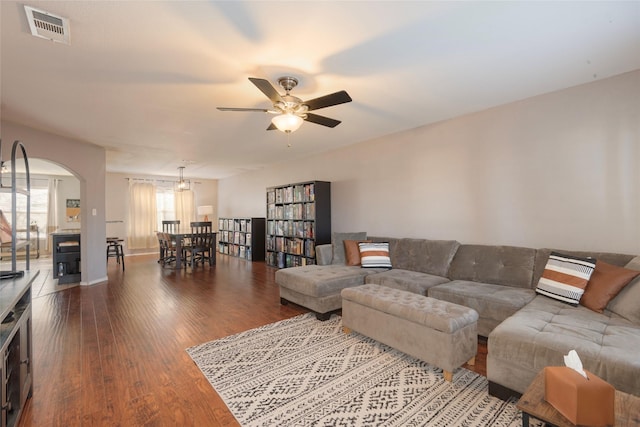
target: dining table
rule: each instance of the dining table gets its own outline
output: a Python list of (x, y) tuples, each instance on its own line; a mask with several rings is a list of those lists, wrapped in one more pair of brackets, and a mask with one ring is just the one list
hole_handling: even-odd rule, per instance
[[(193, 235), (192, 230), (188, 228), (186, 229), (179, 229), (175, 232), (167, 233), (170, 239), (175, 242), (176, 258), (175, 268), (179, 269), (183, 268), (183, 263), (182, 254), (184, 245), (186, 240), (190, 239)], [(212, 232), (210, 241), (211, 243), (210, 248), (209, 265), (212, 266), (216, 264), (216, 232)]]

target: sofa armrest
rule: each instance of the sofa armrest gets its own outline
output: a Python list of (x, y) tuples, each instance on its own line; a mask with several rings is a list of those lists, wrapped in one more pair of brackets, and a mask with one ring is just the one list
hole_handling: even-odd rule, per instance
[(315, 247), (316, 255), (316, 259), (317, 265), (329, 265), (332, 263), (333, 255), (333, 251), (332, 244), (324, 244), (322, 245), (318, 245)]

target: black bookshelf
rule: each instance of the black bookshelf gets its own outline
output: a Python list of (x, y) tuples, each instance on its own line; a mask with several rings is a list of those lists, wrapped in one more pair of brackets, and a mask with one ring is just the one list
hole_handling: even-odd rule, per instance
[(218, 221), (219, 228), (218, 239), (218, 253), (239, 257), (251, 261), (265, 261), (265, 218), (253, 218), (220, 218)]
[(266, 193), (267, 201), (266, 262), (269, 266), (281, 268), (315, 264), (315, 245), (331, 243), (331, 183), (324, 181), (310, 181), (300, 183), (290, 184), (268, 188)]

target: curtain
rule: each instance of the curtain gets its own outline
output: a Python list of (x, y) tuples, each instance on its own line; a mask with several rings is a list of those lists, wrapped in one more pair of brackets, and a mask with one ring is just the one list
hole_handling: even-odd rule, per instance
[(48, 179), (48, 190), (47, 213), (47, 229), (45, 230), (46, 234), (46, 247), (48, 252), (51, 253), (52, 249), (52, 243), (51, 234), (57, 230), (58, 226), (58, 193), (59, 179)]
[(176, 219), (180, 220), (181, 228), (185, 228), (189, 227), (191, 222), (195, 220), (195, 196), (193, 190), (187, 190), (183, 191), (176, 191), (174, 200), (175, 206), (175, 211)]
[(128, 230), (127, 242), (130, 249), (142, 249), (155, 248), (159, 245), (156, 234), (157, 230), (156, 187), (153, 183), (130, 182), (129, 189), (129, 207)]

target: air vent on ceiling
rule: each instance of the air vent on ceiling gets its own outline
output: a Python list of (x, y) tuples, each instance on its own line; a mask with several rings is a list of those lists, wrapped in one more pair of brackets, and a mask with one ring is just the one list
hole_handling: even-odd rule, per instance
[(63, 17), (57, 16), (45, 11), (24, 5), (29, 25), (32, 35), (65, 44), (70, 44), (70, 37), (69, 20)]

